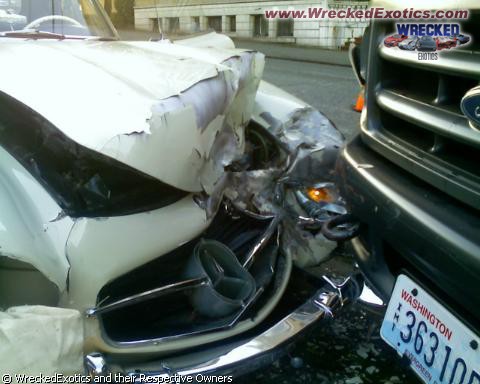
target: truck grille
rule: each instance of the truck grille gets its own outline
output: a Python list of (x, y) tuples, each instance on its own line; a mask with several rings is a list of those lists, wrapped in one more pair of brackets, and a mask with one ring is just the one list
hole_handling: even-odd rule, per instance
[(394, 24), (378, 22), (372, 24), (369, 59), (367, 93), (367, 117), (362, 126), (362, 137), (372, 148), (393, 162), (448, 194), (476, 209), (480, 209), (480, 132), (473, 130), (460, 110), (460, 101), (466, 92), (480, 83), (480, 12), (476, 11), (462, 26), (462, 32), (471, 35), (473, 43), (446, 52), (440, 51), (438, 60), (418, 60), (416, 53), (383, 47), (383, 37), (394, 32)]

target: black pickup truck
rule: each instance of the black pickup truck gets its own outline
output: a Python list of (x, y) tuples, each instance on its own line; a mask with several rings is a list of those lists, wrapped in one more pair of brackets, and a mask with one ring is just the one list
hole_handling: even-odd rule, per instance
[[(373, 291), (389, 305), (382, 328), (382, 337), (406, 360), (425, 382), (480, 384), (480, 133), (478, 129), (480, 118), (480, 3), (476, 1), (455, 1), (455, 9), (470, 9), (470, 19), (450, 21), (460, 23), (462, 32), (470, 36), (471, 42), (438, 55), (437, 60), (422, 60), (421, 54), (387, 47), (382, 43), (385, 37), (396, 32), (394, 22), (376, 21), (369, 27), (361, 45), (356, 47), (353, 55), (354, 69), (366, 90), (366, 103), (362, 113), (359, 135), (345, 147), (337, 166), (338, 182), (353, 214), (361, 221), (361, 235), (352, 241), (357, 261)], [(403, 8), (405, 3), (395, 2), (397, 9)], [(448, 8), (447, 0), (440, 5)]]

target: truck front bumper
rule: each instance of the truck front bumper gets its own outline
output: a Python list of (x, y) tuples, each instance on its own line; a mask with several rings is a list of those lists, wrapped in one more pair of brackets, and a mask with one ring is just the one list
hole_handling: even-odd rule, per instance
[(362, 222), (361, 235), (352, 242), (355, 252), (357, 261), (369, 284), (383, 300), (388, 301), (399, 273), (408, 273), (426, 285), (430, 291), (465, 322), (477, 330), (480, 317), (480, 297), (478, 293), (478, 276), (480, 276), (480, 218), (478, 213), (391, 163), (386, 158), (379, 155), (366, 145), (359, 136), (345, 148), (337, 165), (338, 184), (347, 200), (350, 210)]

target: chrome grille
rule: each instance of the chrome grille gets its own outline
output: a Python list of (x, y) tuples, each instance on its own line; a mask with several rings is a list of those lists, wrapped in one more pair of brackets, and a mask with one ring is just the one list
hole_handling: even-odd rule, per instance
[(462, 31), (472, 36), (473, 43), (447, 52), (440, 52), (441, 57), (436, 61), (418, 61), (415, 53), (383, 47), (383, 38), (394, 31), (394, 25), (383, 22), (376, 22), (372, 26), (367, 80), (367, 115), (362, 125), (362, 138), (375, 150), (404, 169), (459, 200), (475, 208), (480, 210), (480, 132), (473, 130), (460, 110), (460, 101), (466, 92), (480, 83), (480, 12), (476, 11), (462, 26)]
[[(222, 207), (209, 227), (204, 233), (170, 252), (110, 282), (101, 289), (97, 302), (104, 306), (119, 300), (185, 280), (184, 274), (186, 265), (200, 239), (216, 240), (226, 245), (242, 260), (245, 254), (254, 246), (270, 224), (271, 220), (258, 220), (237, 211), (229, 213)], [(114, 311), (99, 313), (98, 318), (106, 339), (117, 345), (125, 345), (148, 342), (148, 340), (167, 339), (190, 336), (231, 327), (238, 313), (219, 319), (206, 318), (192, 309), (189, 298), (184, 291), (176, 291), (164, 296), (158, 297), (126, 307), (120, 307)], [(286, 278), (282, 271), (283, 259), (275, 264), (275, 275), (263, 295), (248, 310), (257, 311), (265, 305), (271, 298), (278, 287), (279, 282)], [(275, 245), (276, 236), (273, 236), (261, 252), (262, 259), (268, 261), (267, 254), (277, 252)], [(254, 265), (250, 271), (256, 280), (258, 275)]]

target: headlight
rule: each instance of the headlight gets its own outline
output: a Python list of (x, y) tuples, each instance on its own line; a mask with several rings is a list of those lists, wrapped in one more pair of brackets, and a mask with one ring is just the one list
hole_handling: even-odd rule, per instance
[(102, 217), (126, 215), (160, 208), (171, 204), (185, 197), (188, 193), (177, 189), (113, 159), (82, 146), (71, 140), (52, 124), (32, 109), (0, 91), (0, 144), (13, 156), (38, 180), (57, 202), (67, 215), (74, 217)]

